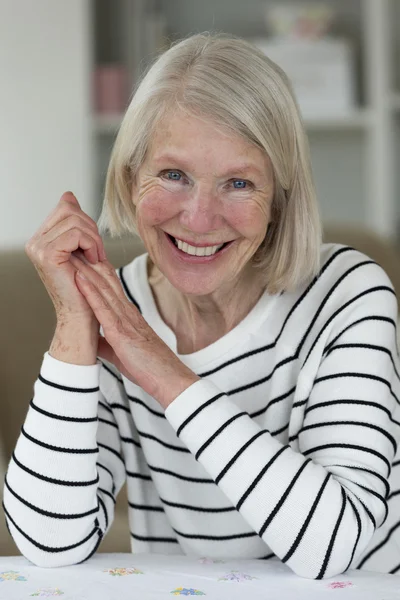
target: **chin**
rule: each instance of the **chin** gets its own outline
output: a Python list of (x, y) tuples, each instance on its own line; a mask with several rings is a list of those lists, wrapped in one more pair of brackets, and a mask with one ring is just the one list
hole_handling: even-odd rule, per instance
[(203, 296), (211, 294), (219, 289), (223, 283), (216, 272), (215, 277), (202, 277), (196, 273), (188, 274), (172, 272), (168, 269), (162, 271), (168, 280), (173, 287), (184, 295)]

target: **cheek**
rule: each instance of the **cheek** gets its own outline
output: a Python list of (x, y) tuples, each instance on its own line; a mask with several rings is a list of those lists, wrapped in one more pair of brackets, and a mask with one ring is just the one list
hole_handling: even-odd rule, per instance
[(164, 190), (155, 190), (141, 197), (136, 207), (138, 221), (141, 221), (144, 225), (155, 226), (167, 221), (175, 215), (178, 209), (178, 203), (171, 198), (171, 194)]
[(250, 237), (259, 234), (264, 235), (270, 219), (270, 210), (268, 204), (257, 205), (256, 203), (252, 204), (241, 203), (230, 207), (227, 219), (231, 227), (232, 227), (244, 235)]

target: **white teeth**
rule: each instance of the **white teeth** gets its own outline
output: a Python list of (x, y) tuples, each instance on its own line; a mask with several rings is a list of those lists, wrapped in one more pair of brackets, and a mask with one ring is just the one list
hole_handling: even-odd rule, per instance
[(188, 254), (198, 256), (209, 256), (215, 254), (224, 244), (214, 246), (202, 247), (195, 247), (188, 244), (176, 238), (175, 239), (176, 243), (179, 249)]

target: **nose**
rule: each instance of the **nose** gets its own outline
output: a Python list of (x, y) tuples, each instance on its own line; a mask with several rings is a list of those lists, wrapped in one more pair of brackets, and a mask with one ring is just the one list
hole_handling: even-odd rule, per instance
[(191, 190), (191, 193), (187, 195), (184, 201), (183, 209), (180, 215), (180, 222), (182, 226), (191, 231), (200, 234), (209, 232), (216, 229), (221, 226), (222, 218), (220, 211), (218, 196), (211, 190), (200, 186)]

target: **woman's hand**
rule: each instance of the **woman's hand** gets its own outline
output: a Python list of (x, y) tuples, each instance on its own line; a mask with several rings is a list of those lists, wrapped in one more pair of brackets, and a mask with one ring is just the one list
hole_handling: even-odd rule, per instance
[(81, 210), (78, 200), (71, 192), (67, 192), (62, 195), (60, 200), (55, 208), (25, 246), (26, 253), (36, 269), (53, 303), (56, 313), (58, 323), (64, 324), (93, 325), (96, 321), (92, 309), (80, 292), (75, 283), (75, 274), (76, 270), (70, 259), (74, 252), (83, 253), (87, 260), (94, 264), (106, 258), (104, 247), (95, 222)]
[(96, 264), (89, 264), (72, 255), (71, 263), (78, 272), (76, 278), (77, 286), (103, 328), (104, 338), (99, 335), (98, 355), (115, 365), (119, 371), (153, 397), (165, 408), (181, 393), (200, 378), (183, 364), (147, 323), (135, 306), (127, 299), (114, 268), (107, 260)]

